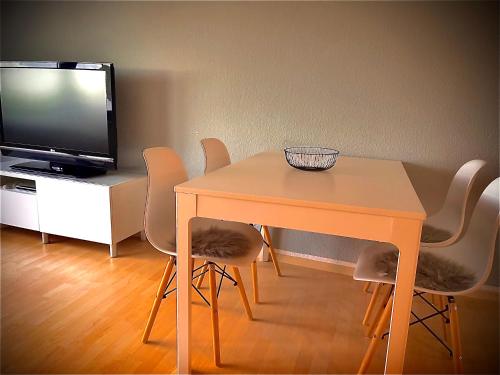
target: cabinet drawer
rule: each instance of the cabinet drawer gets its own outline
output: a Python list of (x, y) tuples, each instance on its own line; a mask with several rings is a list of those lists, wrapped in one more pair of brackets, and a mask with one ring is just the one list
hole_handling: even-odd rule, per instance
[(37, 199), (36, 194), (22, 192), (11, 190), (0, 189), (1, 215), (1, 223), (3, 224), (15, 226), (38, 231), (39, 229)]
[(53, 234), (109, 244), (111, 240), (111, 227), (110, 196), (108, 187), (94, 184), (56, 179), (39, 179), (37, 183), (37, 190), (39, 213), (40, 231)]

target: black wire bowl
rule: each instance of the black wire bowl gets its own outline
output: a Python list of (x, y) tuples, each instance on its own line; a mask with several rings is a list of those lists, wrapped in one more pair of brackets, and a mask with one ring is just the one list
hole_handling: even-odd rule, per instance
[(310, 171), (320, 171), (329, 169), (335, 165), (339, 152), (338, 150), (320, 147), (290, 147), (284, 149), (286, 159), (289, 165), (298, 169)]

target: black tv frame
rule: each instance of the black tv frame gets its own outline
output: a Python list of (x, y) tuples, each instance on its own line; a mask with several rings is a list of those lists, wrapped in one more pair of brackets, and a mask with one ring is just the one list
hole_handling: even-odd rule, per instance
[(77, 177), (89, 177), (105, 173), (109, 169), (117, 169), (117, 147), (116, 108), (114, 67), (113, 63), (76, 62), (54, 61), (0, 61), (0, 68), (54, 69), (77, 70), (97, 70), (104, 71), (106, 75), (106, 97), (112, 105), (107, 111), (108, 140), (109, 150), (108, 154), (97, 153), (84, 150), (77, 150), (54, 147), (7, 142), (4, 138), (2, 113), (0, 99), (0, 150), (3, 155), (38, 160), (32, 162), (19, 164), (11, 166), (12, 169), (30, 172), (71, 175)]

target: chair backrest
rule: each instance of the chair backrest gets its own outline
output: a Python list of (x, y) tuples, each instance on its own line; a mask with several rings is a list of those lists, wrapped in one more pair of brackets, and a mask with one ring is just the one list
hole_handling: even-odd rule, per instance
[(470, 194), (472, 186), (479, 172), (487, 163), (482, 160), (471, 160), (463, 165), (456, 173), (450, 185), (442, 208), (435, 214), (431, 216), (427, 219), (426, 223), (440, 229), (448, 230), (452, 234), (452, 238), (446, 242), (450, 244), (456, 241), (462, 232), (464, 227), (467, 204)]
[(154, 247), (163, 252), (172, 254), (175, 250), (171, 243), (175, 240), (176, 222), (176, 199), (174, 190), (174, 186), (180, 183), (187, 181), (188, 177), (181, 158), (172, 149), (165, 147), (156, 147), (146, 149), (142, 152), (146, 164), (148, 177), (148, 182), (146, 204), (144, 222), (145, 233), (149, 241)]
[(476, 280), (475, 285), (463, 293), (479, 288), (486, 281), (491, 271), (496, 245), (496, 240), (500, 222), (499, 220), (500, 210), (499, 206), (500, 194), (500, 178), (497, 178), (489, 184), (480, 197), (473, 211), (467, 231), (461, 239), (451, 246), (439, 249), (439, 253), (462, 264), (470, 271), (474, 273)]
[(201, 140), (201, 144), (204, 152), (205, 160), (205, 168), (204, 173), (206, 174), (215, 170), (231, 164), (230, 156), (226, 147), (223, 142), (216, 138), (206, 138)]

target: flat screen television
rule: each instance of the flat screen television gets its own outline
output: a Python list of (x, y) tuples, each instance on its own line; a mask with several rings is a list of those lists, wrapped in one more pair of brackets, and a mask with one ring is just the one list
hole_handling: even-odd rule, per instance
[(1, 61), (0, 66), (0, 103), (1, 109), (0, 148), (3, 155), (34, 159), (34, 161), (18, 164), (11, 167), (18, 170), (65, 174), (84, 177), (105, 173), (109, 169), (117, 169), (116, 109), (114, 83), (114, 68), (112, 63), (55, 62), (43, 62)]

